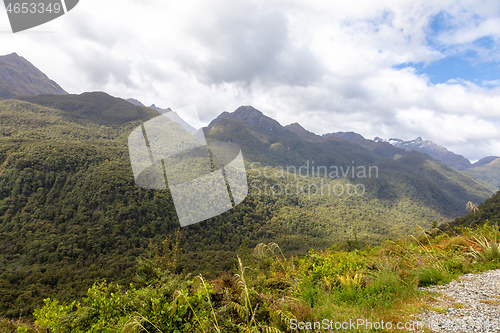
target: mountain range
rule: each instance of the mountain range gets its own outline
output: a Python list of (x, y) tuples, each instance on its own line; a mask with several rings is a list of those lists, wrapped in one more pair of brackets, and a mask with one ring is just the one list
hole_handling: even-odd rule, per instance
[[(145, 190), (135, 185), (127, 145), (128, 134), (144, 122), (170, 110), (144, 106), (139, 101), (116, 98), (103, 92), (89, 92), (78, 95), (60, 93), (36, 94), (34, 88), (46, 91), (54, 87), (48, 77), (44, 84), (27, 79), (38, 70), (28, 63), (25, 73), (18, 70), (18, 81), (27, 83), (24, 87), (9, 88), (12, 95), (0, 99), (0, 287), (0, 312), (12, 318), (39, 305), (45, 297), (56, 297), (61, 300), (82, 296), (96, 279), (108, 278), (121, 283), (132, 283), (136, 259), (155, 251), (155, 245), (174, 235), (179, 223), (169, 190)], [(464, 214), (467, 201), (482, 202), (491, 196), (495, 188), (480, 180), (469, 171), (460, 171), (425, 153), (397, 147), (388, 142), (367, 140), (355, 132), (320, 136), (308, 131), (298, 124), (284, 126), (251, 106), (242, 106), (231, 112), (223, 112), (204, 129), (207, 141), (234, 142), (241, 148), (247, 168), (249, 194), (243, 202), (230, 211), (200, 223), (182, 228), (178, 241), (182, 249), (176, 269), (194, 274), (202, 272), (210, 276), (230, 269), (234, 264), (233, 251), (261, 243), (277, 242), (287, 255), (305, 253), (311, 248), (327, 248), (352, 237), (369, 244), (410, 233), (417, 226), (430, 227), (433, 221), (444, 222)], [(483, 161), (477, 168), (484, 179), (491, 176), (489, 166), (499, 167), (496, 159)], [(6, 71), (0, 71), (0, 86), (9, 87), (13, 83), (3, 79)], [(8, 69), (19, 59), (7, 55)], [(351, 187), (364, 191), (347, 193)]]
[(393, 138), (387, 140), (377, 137), (373, 140), (366, 139), (360, 134), (353, 132), (338, 132), (325, 134), (321, 136), (305, 130), (300, 124), (294, 123), (284, 127), (306, 140), (314, 142), (323, 142), (328, 139), (335, 138), (347, 140), (377, 152), (381, 156), (389, 158), (398, 152), (397, 148), (392, 150), (390, 146), (408, 151), (414, 151), (426, 154), (433, 158), (442, 162), (449, 166), (461, 171), (465, 171), (484, 181), (495, 188), (500, 188), (500, 173), (498, 169), (500, 162), (500, 157), (496, 156), (491, 156), (485, 157), (472, 164), (469, 160), (461, 155), (456, 154), (441, 146), (429, 140), (424, 140), (420, 137), (409, 141)]

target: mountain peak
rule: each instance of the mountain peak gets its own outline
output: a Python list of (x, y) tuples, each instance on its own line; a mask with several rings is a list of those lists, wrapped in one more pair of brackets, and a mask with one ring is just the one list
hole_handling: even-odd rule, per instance
[(7, 59), (22, 59), (22, 57), (21, 57), (15, 52), (8, 54), (4, 56)]
[(139, 106), (144, 107), (145, 105), (138, 100), (133, 98), (128, 98), (127, 101), (132, 104), (136, 106)]
[(499, 159), (500, 159), (500, 157), (496, 156), (488, 156), (481, 159), (473, 164), (472, 167), (479, 167), (487, 165)]
[(344, 139), (358, 144), (364, 144), (366, 140), (363, 136), (357, 133), (350, 131), (352, 132), (342, 132), (328, 133), (321, 136), (324, 138), (332, 138), (332, 137)]
[(252, 106), (250, 105), (246, 105), (238, 107), (235, 111), (236, 112), (240, 111), (241, 112), (245, 111), (246, 112), (254, 112), (261, 113), (261, 114), (263, 113)]
[(233, 113), (233, 115), (243, 118), (249, 119), (251, 118), (255, 119), (257, 118), (266, 117), (262, 112), (249, 105), (245, 106), (241, 106), (236, 109)]
[(31, 96), (47, 94), (67, 94), (57, 83), (49, 79), (45, 74), (24, 58), (15, 53), (11, 53), (11, 54), (0, 56), (0, 98), (10, 98), (24, 96)]
[(219, 122), (225, 119), (230, 119), (244, 124), (248, 126), (261, 128), (272, 131), (281, 131), (285, 128), (275, 120), (265, 115), (260, 111), (249, 105), (246, 106), (241, 106), (231, 113), (227, 112), (224, 112), (221, 114), (209, 124), (209, 128), (210, 127)]
[(324, 138), (314, 133), (307, 130), (299, 124), (295, 122), (293, 123), (285, 126), (285, 130), (286, 129), (292, 132), (300, 137), (305, 140), (313, 142), (319, 142), (324, 141)]

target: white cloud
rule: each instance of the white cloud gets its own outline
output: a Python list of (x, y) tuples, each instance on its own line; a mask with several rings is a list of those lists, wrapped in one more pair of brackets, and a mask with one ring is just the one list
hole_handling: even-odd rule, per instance
[[(356, 131), (370, 138), (376, 136), (409, 138), (420, 136), (450, 147), (472, 159), (478, 159), (485, 155), (500, 155), (500, 89), (496, 78), (483, 82), (483, 86), (459, 79), (436, 85), (412, 68), (396, 69), (404, 63), (431, 63), (450, 54), (460, 55), (470, 49), (476, 52), (478, 61), (499, 61), (500, 2), (493, 0), (453, 0), (437, 1), (389, 0), (313, 1), (213, 0), (182, 2), (154, 0), (84, 0), (68, 14), (41, 27), (19, 34), (1, 33), (0, 54), (15, 52), (27, 58), (72, 94), (92, 90), (102, 90), (119, 97), (134, 97), (148, 104), (154, 103), (162, 107), (180, 107), (193, 103), (197, 105), (202, 119), (207, 122), (222, 111), (232, 111), (240, 105), (252, 105), (275, 117), (283, 124), (298, 122), (319, 134), (337, 131)], [(482, 37), (491, 38), (493, 45), (488, 48), (474, 43)], [(6, 15), (0, 13), (0, 32), (9, 30)], [(442, 30), (435, 31), (435, 17), (442, 19)]]

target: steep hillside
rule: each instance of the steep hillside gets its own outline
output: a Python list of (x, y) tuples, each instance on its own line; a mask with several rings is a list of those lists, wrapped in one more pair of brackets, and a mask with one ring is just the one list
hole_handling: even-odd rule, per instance
[(462, 217), (457, 218), (450, 222), (441, 225), (439, 229), (446, 230), (453, 230), (457, 227), (472, 227), (483, 224), (488, 221), (492, 225), (500, 225), (500, 190), (490, 198), (476, 206), (469, 207), (470, 210), (468, 214)]
[(23, 97), (18, 99), (47, 107), (64, 111), (69, 120), (73, 121), (77, 119), (88, 120), (98, 124), (113, 125), (119, 125), (136, 120), (147, 120), (158, 114), (158, 113), (149, 108), (134, 105), (127, 101), (122, 99), (113, 97), (103, 92), (89, 92), (78, 95), (68, 95), (62, 96), (44, 95), (29, 97)]
[(303, 128), (300, 124), (296, 123), (291, 123), (293, 124), (286, 125), (285, 128), (286, 129), (307, 141), (314, 142), (324, 142), (325, 140), (326, 139), (318, 135)]
[(15, 53), (3, 56), (0, 56), (0, 98), (9, 98), (23, 96), (29, 96), (45, 94), (67, 94), (58, 84), (51, 80), (43, 73), (24, 58), (19, 56)]
[(468, 168), (465, 171), (471, 174), (489, 184), (495, 187), (495, 189), (500, 189), (500, 158), (497, 158), (486, 164), (480, 166)]

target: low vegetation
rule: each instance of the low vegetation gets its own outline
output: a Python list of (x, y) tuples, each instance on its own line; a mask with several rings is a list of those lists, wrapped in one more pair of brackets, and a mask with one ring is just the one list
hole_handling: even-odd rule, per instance
[[(355, 241), (334, 246), (324, 251), (311, 250), (306, 256), (285, 257), (276, 243), (260, 244), (252, 251), (243, 247), (236, 253), (237, 263), (233, 270), (209, 282), (202, 275), (192, 276), (175, 274), (179, 247), (178, 240), (169, 238), (161, 244), (151, 247), (149, 257), (138, 260), (136, 281), (128, 286), (104, 281), (96, 281), (83, 299), (65, 303), (46, 298), (43, 306), (34, 310), (32, 323), (3, 320), (0, 332), (42, 332), (167, 332), (291, 332), (301, 322), (308, 323), (321, 322), (325, 319), (334, 323), (354, 321), (396, 323), (413, 321), (411, 315), (419, 310), (428, 294), (417, 287), (446, 283), (462, 274), (500, 268), (500, 257), (498, 253), (499, 227), (486, 221), (483, 225), (472, 228), (466, 227), (459, 228), (452, 233), (442, 233), (436, 228), (429, 230), (417, 229), (414, 236), (383, 242), (380, 246), (363, 248)], [(348, 329), (349, 332), (370, 332), (363, 325), (362, 329)]]

